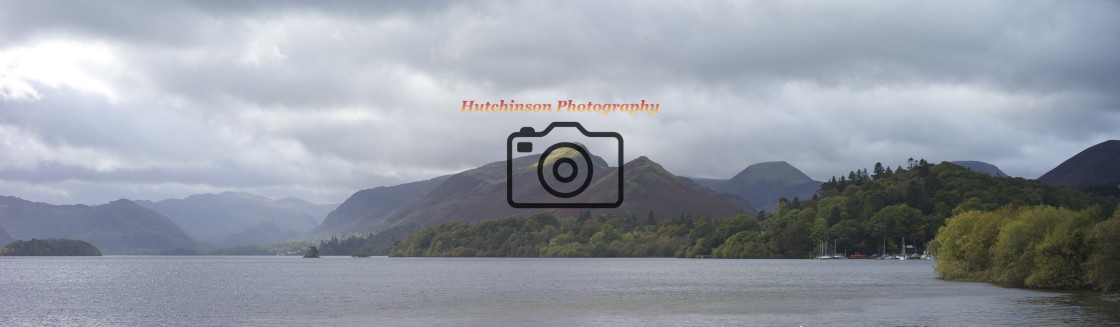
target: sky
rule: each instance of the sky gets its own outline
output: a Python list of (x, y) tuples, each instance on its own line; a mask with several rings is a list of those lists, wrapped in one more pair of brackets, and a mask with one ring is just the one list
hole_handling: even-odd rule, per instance
[[(340, 203), (358, 190), (432, 178), (505, 159), (506, 137), (526, 126), (540, 131), (551, 122), (576, 121), (590, 131), (618, 132), (625, 140), (625, 160), (646, 156), (678, 175), (728, 179), (752, 163), (785, 160), (818, 181), (881, 163), (904, 166), (909, 157), (932, 161), (977, 160), (994, 164), (1013, 177), (1036, 178), (1088, 146), (1120, 136), (1120, 1), (677, 1), (404, 1), (397, 3), (358, 1), (6, 1), (0, 8), (0, 194), (56, 204), (98, 204), (121, 198), (155, 200), (226, 191), (244, 191), (275, 198), (293, 196), (319, 203)], [(658, 103), (657, 113), (559, 111), (557, 102), (567, 100), (587, 104)], [(553, 104), (551, 112), (463, 112), (463, 101)]]

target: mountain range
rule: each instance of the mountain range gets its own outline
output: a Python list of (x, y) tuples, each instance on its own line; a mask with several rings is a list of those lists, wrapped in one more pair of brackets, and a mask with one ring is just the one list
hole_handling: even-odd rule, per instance
[[(217, 194), (195, 194), (182, 199), (167, 199), (156, 202), (148, 201), (137, 201), (136, 203), (157, 211), (176, 223), (185, 231), (197, 240), (219, 246), (244, 245), (247, 239), (266, 242), (284, 240), (300, 236), (316, 227), (322, 219), (314, 217), (307, 212), (320, 213), (325, 209), (302, 200), (291, 198), (280, 200), (274, 200), (258, 195), (241, 192), (224, 192)], [(230, 237), (236, 235), (240, 237)]]
[(14, 197), (0, 196), (0, 225), (12, 238), (27, 240), (34, 238), (66, 238), (83, 240), (91, 243), (108, 253), (136, 253), (179, 248), (195, 248), (198, 244), (174, 222), (157, 212), (139, 205), (132, 201), (123, 199), (96, 206), (78, 205), (54, 205), (29, 201)]
[[(315, 235), (321, 236), (379, 230), (394, 226), (408, 225), (429, 226), (454, 221), (467, 223), (510, 216), (526, 216), (545, 210), (560, 216), (572, 216), (584, 213), (585, 209), (521, 209), (511, 207), (506, 201), (506, 162), (498, 161), (458, 173), (421, 181), (358, 191), (340, 205), (318, 205), (294, 198), (274, 200), (252, 194), (235, 192), (193, 195), (182, 199), (169, 199), (156, 202), (123, 199), (100, 205), (53, 205), (0, 195), (0, 242), (34, 238), (70, 238), (88, 241), (109, 253), (150, 253), (161, 250), (202, 246), (197, 240), (215, 246), (233, 246), (299, 238)], [(786, 162), (766, 162), (751, 165), (729, 179), (686, 178), (674, 175), (646, 156), (623, 164), (625, 200), (619, 208), (586, 210), (592, 215), (608, 214), (646, 218), (651, 212), (658, 221), (687, 215), (722, 218), (741, 213), (753, 213), (755, 209), (774, 211), (779, 198), (811, 198), (821, 184)], [(1043, 183), (1076, 187), (1120, 182), (1120, 141), (1112, 140), (1093, 146), (1074, 156), (1038, 179)], [(514, 188), (534, 201), (547, 198), (535, 176), (537, 162), (530, 157), (514, 158)], [(580, 199), (606, 199), (616, 190), (605, 183), (617, 177), (617, 167), (608, 167), (602, 159), (596, 157), (593, 167), (598, 174)], [(956, 161), (957, 165), (995, 176), (1006, 176), (998, 167), (978, 161)]]
[(402, 184), (393, 186), (386, 186), (363, 190), (356, 192), (334, 210), (329, 213), (324, 221), (314, 229), (313, 234), (323, 236), (369, 230), (379, 225), (392, 216), (404, 205), (413, 203), (423, 198), (429, 193), (442, 185), (452, 175), (446, 175), (427, 180)]
[[(525, 216), (544, 211), (561, 216), (574, 216), (585, 210), (594, 215), (609, 213), (617, 215), (646, 217), (650, 213), (660, 220), (686, 215), (701, 215), (714, 218), (724, 218), (745, 210), (725, 201), (668, 172), (658, 164), (643, 156), (624, 164), (625, 201), (620, 207), (609, 209), (535, 209), (513, 208), (507, 203), (506, 174), (506, 161), (498, 161), (459, 173), (425, 181), (360, 191), (341, 205), (316, 229), (323, 231), (338, 231), (356, 227), (373, 229), (412, 224), (427, 226), (453, 221), (472, 222), (502, 217)], [(527, 156), (511, 160), (515, 168), (513, 190), (526, 194), (527, 202), (547, 202), (551, 199), (542, 189), (536, 176), (536, 157)], [(601, 158), (594, 158), (594, 168), (597, 176), (577, 198), (589, 200), (609, 198), (617, 191), (617, 184), (608, 182), (617, 179), (617, 168), (608, 166)], [(392, 195), (391, 199), (379, 198), (378, 194)], [(550, 168), (553, 163), (548, 162), (545, 168)]]
[(778, 200), (783, 197), (791, 199), (797, 197), (804, 199), (809, 199), (816, 193), (822, 182), (813, 180), (795, 167), (783, 161), (758, 163), (749, 166), (731, 178), (726, 180), (720, 179), (689, 178), (697, 183), (719, 193), (731, 194), (745, 200), (758, 209), (776, 213)]

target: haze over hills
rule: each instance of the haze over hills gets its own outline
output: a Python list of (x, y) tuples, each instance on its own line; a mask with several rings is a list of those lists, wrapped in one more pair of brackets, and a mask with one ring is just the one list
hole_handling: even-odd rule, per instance
[(338, 203), (330, 204), (315, 204), (302, 199), (291, 197), (286, 197), (274, 201), (282, 207), (293, 211), (302, 213), (312, 217), (317, 224), (322, 222), (327, 217), (329, 213), (336, 209), (339, 205)]
[(802, 172), (784, 161), (752, 164), (733, 177), (727, 180), (699, 178), (689, 178), (697, 183), (718, 192), (731, 194), (746, 200), (756, 208), (770, 212), (776, 212), (778, 200), (783, 197), (789, 198), (798, 197), (804, 199), (812, 198), (822, 182), (813, 180)]
[(265, 197), (243, 192), (224, 192), (219, 194), (202, 194), (192, 195), (182, 199), (167, 199), (156, 202), (146, 201), (137, 201), (138, 204), (151, 208), (168, 217), (197, 240), (222, 245), (220, 241), (225, 240), (231, 236), (252, 229), (261, 230), (262, 224), (271, 223), (283, 232), (303, 233), (311, 230), (318, 225), (318, 220), (307, 214), (288, 208), (293, 201), (283, 204)]
[(985, 162), (977, 161), (950, 161), (952, 163), (970, 170), (976, 172), (985, 173), (991, 176), (996, 177), (1010, 177), (1006, 174), (996, 166)]
[(1057, 185), (1075, 188), (1108, 183), (1120, 183), (1120, 140), (1109, 140), (1088, 148), (1068, 159), (1037, 179), (1039, 181), (1051, 185)]
[(14, 238), (13, 239), (0, 225), (0, 247), (9, 243), (16, 240)]
[(34, 238), (65, 238), (83, 240), (93, 244), (106, 252), (115, 253), (128, 253), (149, 252), (177, 248), (193, 248), (197, 243), (172, 221), (155, 211), (141, 206), (129, 200), (123, 199), (96, 206), (78, 205), (54, 205), (29, 201), (7, 196), (0, 196), (0, 224), (13, 238), (27, 240)]
[(267, 243), (279, 241), (296, 239), (304, 237), (303, 233), (300, 233), (289, 230), (283, 230), (276, 226), (276, 224), (270, 221), (266, 221), (217, 241), (212, 243), (216, 246), (223, 247), (229, 247)]

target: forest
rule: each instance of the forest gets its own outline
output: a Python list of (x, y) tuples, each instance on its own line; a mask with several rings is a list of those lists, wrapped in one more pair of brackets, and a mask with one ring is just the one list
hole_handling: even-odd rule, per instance
[(821, 185), (819, 195), (809, 199), (780, 199), (777, 213), (760, 212), (754, 217), (741, 214), (733, 217), (674, 217), (658, 220), (655, 212), (648, 212), (644, 218), (601, 215), (593, 218), (588, 211), (577, 217), (557, 217), (544, 213), (522, 218), (512, 217), (467, 224), (452, 222), (418, 231), (392, 247), (391, 256), (626, 257), (799, 258), (807, 258), (819, 254), (880, 254), (900, 251), (903, 238), (917, 252), (923, 252), (950, 216), (973, 211), (993, 211), (1000, 208), (1045, 205), (1075, 210), (1083, 210), (1094, 206), (1103, 212), (1113, 212), (1116, 205), (1115, 193), (1088, 192), (1045, 185), (1036, 181), (1019, 178), (995, 177), (971, 171), (951, 163), (932, 164), (924, 160), (909, 159), (907, 167), (892, 169), (876, 162), (870, 173), (867, 169), (853, 170), (846, 176), (834, 177)]
[(1108, 220), (1100, 205), (1078, 210), (1043, 205), (1021, 207), (1007, 206), (991, 211), (972, 210), (952, 216), (940, 231), (932, 245), (938, 256), (937, 270), (945, 279), (992, 282), (1001, 286), (1058, 289), (1094, 289), (1106, 292), (1120, 291), (1120, 211), (1115, 211)]
[(27, 241), (17, 240), (10, 243), (0, 250), (0, 256), (102, 256), (101, 251), (90, 243), (81, 240), (48, 238), (50, 239), (33, 239)]

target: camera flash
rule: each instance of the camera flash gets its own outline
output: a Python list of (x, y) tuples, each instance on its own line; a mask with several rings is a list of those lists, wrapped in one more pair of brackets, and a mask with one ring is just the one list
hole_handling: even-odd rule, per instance
[(533, 146), (531, 142), (518, 142), (517, 145), (517, 151), (520, 152), (532, 152), (533, 148)]

